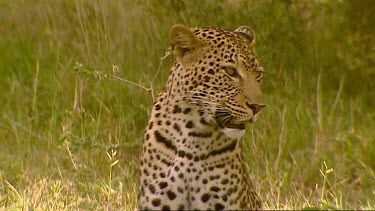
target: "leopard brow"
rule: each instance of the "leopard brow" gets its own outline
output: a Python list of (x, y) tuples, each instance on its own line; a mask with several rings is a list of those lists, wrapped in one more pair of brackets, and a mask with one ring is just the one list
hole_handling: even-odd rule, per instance
[(221, 66), (224, 68), (233, 68), (237, 70), (239, 69), (237, 69), (238, 63), (238, 59), (239, 61), (238, 57), (240, 57), (236, 54), (233, 55), (234, 59), (235, 60), (233, 60), (235, 64), (225, 64)]

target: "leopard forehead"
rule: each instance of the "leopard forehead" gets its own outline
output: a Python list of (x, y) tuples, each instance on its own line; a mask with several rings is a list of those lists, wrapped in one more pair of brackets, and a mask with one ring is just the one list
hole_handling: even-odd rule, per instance
[(236, 43), (237, 42), (242, 42), (243, 38), (240, 37), (238, 33), (222, 29), (209, 27), (208, 27), (197, 29), (192, 32), (202, 40), (206, 42), (210, 42), (216, 45), (217, 44), (222, 44), (217, 47), (219, 47), (225, 43), (219, 43), (220, 41)]
[(255, 57), (252, 50), (250, 46), (252, 45), (251, 41), (239, 35), (239, 33), (234, 32), (216, 28), (201, 28), (203, 29), (198, 29), (193, 32), (206, 46), (204, 53), (210, 54), (213, 56), (207, 58), (216, 58), (216, 62), (222, 61), (229, 62), (233, 62), (232, 55), (236, 55), (241, 57), (245, 60), (250, 63), (255, 63)]

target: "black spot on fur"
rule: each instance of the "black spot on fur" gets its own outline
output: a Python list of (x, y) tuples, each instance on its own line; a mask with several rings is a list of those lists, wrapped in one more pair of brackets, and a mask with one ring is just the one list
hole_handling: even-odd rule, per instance
[(184, 192), (183, 188), (179, 187), (178, 186), (177, 190), (179, 193), (183, 193)]
[(210, 188), (211, 191), (218, 192), (220, 191), (220, 188), (216, 186), (214, 186)]
[(152, 200), (152, 204), (157, 207), (158, 206), (160, 206), (161, 202), (162, 201), (158, 198), (156, 198)]
[(151, 193), (154, 194), (155, 194), (156, 190), (156, 189), (151, 183), (148, 187)]
[(170, 140), (167, 139), (157, 131), (155, 131), (154, 134), (157, 142), (162, 143), (169, 149), (173, 150), (173, 151), (177, 152), (177, 147), (174, 145), (173, 144)]
[(212, 136), (212, 132), (211, 131), (203, 132), (197, 132), (191, 131), (193, 132), (189, 132), (188, 135), (190, 136), (204, 138), (208, 138)]
[(160, 182), (159, 185), (160, 189), (163, 189), (167, 187), (168, 186), (167, 182)]
[(193, 157), (191, 153), (186, 153), (187, 158), (188, 158), (190, 161)]
[(219, 164), (215, 165), (215, 168), (224, 168), (225, 166), (225, 164)]
[(153, 126), (153, 122), (151, 121), (149, 124), (148, 130), (149, 128), (151, 130)]
[(185, 151), (179, 150), (178, 152), (178, 156), (184, 158), (185, 154)]
[(219, 203), (216, 203), (215, 206), (215, 210), (223, 210), (225, 208), (223, 204)]
[(180, 132), (180, 128), (178, 124), (176, 122), (173, 126), (174, 129), (178, 132)]
[(163, 205), (162, 210), (163, 211), (170, 211), (170, 207), (167, 205)]
[(204, 155), (203, 153), (200, 157), (201, 160), (204, 160), (206, 157), (205, 153)]
[(229, 183), (229, 180), (225, 178), (225, 179), (222, 180), (221, 183), (222, 184), (224, 185)]
[(181, 113), (181, 108), (177, 105), (175, 105), (173, 111), (172, 112), (173, 114), (180, 113)]
[(182, 203), (180, 206), (179, 204), (178, 210), (180, 211), (184, 210), (184, 205)]
[(167, 165), (167, 166), (171, 166), (172, 164), (172, 163), (163, 158), (162, 160), (161, 158), (161, 162)]
[(192, 121), (188, 121), (185, 126), (187, 128), (193, 128), (194, 126), (193, 122)]
[(207, 157), (212, 156), (218, 155), (229, 151), (233, 151), (236, 147), (237, 141), (235, 141), (233, 142), (227, 146), (224, 147), (218, 150), (214, 150), (209, 153), (208, 153)]
[(174, 200), (176, 198), (176, 194), (173, 192), (169, 190), (167, 191), (167, 195), (170, 200)]
[(201, 197), (201, 201), (205, 203), (206, 202), (210, 199), (211, 195), (210, 193), (204, 193)]
[(143, 172), (145, 175), (149, 176), (150, 175), (147, 169), (144, 169)]

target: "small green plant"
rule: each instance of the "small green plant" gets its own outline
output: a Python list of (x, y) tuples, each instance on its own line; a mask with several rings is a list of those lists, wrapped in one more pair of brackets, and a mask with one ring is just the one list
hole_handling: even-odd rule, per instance
[(84, 64), (77, 62), (76, 62), (74, 67), (73, 70), (78, 73), (82, 73), (88, 76), (92, 76), (98, 80), (109, 79), (117, 80), (121, 82), (135, 86), (144, 90), (148, 92), (151, 92), (152, 96), (152, 99), (155, 100), (155, 98), (154, 83), (156, 78), (159, 73), (162, 66), (164, 60), (168, 58), (171, 54), (172, 53), (171, 48), (167, 48), (169, 49), (166, 51), (164, 56), (160, 58), (160, 60), (158, 68), (155, 74), (150, 82), (150, 87), (148, 88), (144, 86), (126, 79), (122, 78), (117, 75), (118, 72), (119, 74), (119, 67), (115, 65), (111, 65), (111, 70), (109, 74), (105, 69), (97, 70), (97, 69), (84, 66)]
[(106, 154), (108, 158), (110, 163), (109, 168), (109, 176), (108, 181), (109, 187), (111, 187), (113, 176), (113, 172), (114, 168), (119, 162), (120, 161), (116, 158), (117, 152), (115, 149), (110, 149)]
[[(342, 203), (333, 188), (329, 180), (329, 176), (334, 172), (333, 168), (329, 168), (324, 160), (322, 166), (319, 170), (320, 173), (322, 177), (322, 184), (320, 202), (322, 210), (323, 209), (329, 209), (338, 210), (343, 209), (339, 207), (341, 207)], [(330, 202), (332, 198), (337, 203), (333, 206)]]

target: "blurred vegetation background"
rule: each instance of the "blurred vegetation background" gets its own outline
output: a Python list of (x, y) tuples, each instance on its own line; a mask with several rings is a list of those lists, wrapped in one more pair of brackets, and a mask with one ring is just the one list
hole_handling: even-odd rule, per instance
[[(163, 88), (173, 60), (172, 55), (163, 58), (169, 51), (168, 31), (173, 24), (183, 24), (192, 28), (210, 26), (233, 30), (242, 25), (248, 25), (257, 33), (257, 44), (254, 50), (266, 71), (263, 88), (268, 105), (257, 122), (249, 126), (243, 145), (249, 173), (254, 180), (267, 209), (292, 209), (311, 208), (334, 209), (375, 209), (375, 38), (375, 5), (373, 0), (317, 0), (199, 1), (86, 0), (70, 1), (22, 0), (9, 1), (3, 0), (0, 5), (0, 209), (57, 210), (95, 209), (104, 210), (135, 210), (139, 159), (144, 130), (153, 101), (151, 92), (156, 93)], [(113, 80), (117, 77), (128, 80), (144, 87), (135, 86), (131, 83)]]

